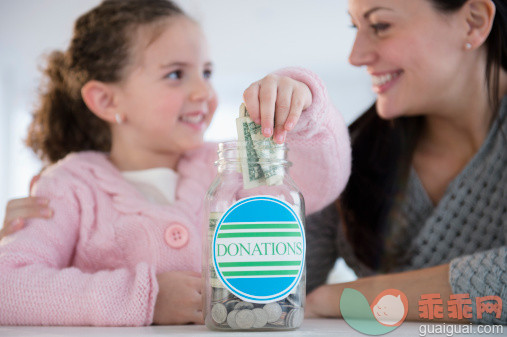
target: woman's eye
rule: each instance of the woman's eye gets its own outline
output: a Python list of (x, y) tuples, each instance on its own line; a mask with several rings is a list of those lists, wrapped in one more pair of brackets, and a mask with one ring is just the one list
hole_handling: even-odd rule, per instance
[(388, 29), (390, 26), (389, 24), (385, 23), (376, 23), (378, 24), (374, 24), (370, 25), (372, 29), (373, 29), (375, 33), (379, 33), (384, 31)]
[(209, 79), (212, 77), (212, 70), (204, 70), (203, 74), (204, 78)]
[(165, 76), (166, 78), (175, 80), (177, 79), (181, 79), (183, 74), (184, 73), (180, 70), (177, 70), (170, 73)]

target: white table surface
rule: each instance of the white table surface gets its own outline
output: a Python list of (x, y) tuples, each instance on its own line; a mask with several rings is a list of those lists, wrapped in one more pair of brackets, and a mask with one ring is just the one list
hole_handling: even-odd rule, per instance
[[(367, 336), (354, 330), (342, 319), (305, 319), (300, 329), (289, 331), (259, 332), (221, 332), (208, 330), (205, 326), (185, 325), (187, 326), (160, 326), (138, 327), (35, 327), (19, 326), (15, 327), (7, 326), (0, 326), (0, 336), (13, 337), (19, 337), (34, 336), (39, 337), (62, 336), (70, 337), (77, 336), (93, 337), (98, 336), (118, 337), (141, 336), (221, 336), (229, 337), (243, 336), (254, 336), (289, 337), (309, 336), (313, 337), (326, 336), (337, 336), (341, 337), (356, 336)], [(398, 328), (383, 336), (392, 337), (405, 337), (420, 336), (420, 325), (428, 323), (405, 322)], [(452, 336), (486, 336), (486, 334), (479, 334), (475, 329), (476, 333), (458, 334), (456, 333)], [(490, 334), (490, 336), (507, 336), (507, 327), (504, 327), (504, 334)], [(429, 334), (425, 335), (429, 337), (440, 336), (446, 336), (446, 334)], [(477, 329), (477, 325), (472, 327)]]

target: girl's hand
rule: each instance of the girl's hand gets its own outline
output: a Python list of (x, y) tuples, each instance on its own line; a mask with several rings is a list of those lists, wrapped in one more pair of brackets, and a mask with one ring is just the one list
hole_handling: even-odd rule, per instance
[(202, 309), (202, 291), (201, 276), (199, 273), (188, 271), (174, 271), (167, 272), (157, 275), (157, 279), (159, 286), (159, 291), (155, 306), (153, 321), (154, 324), (165, 325), (188, 324), (189, 323), (204, 324)]
[(11, 200), (7, 203), (3, 225), (3, 227), (0, 231), (0, 239), (17, 231), (24, 227), (26, 218), (51, 218), (53, 214), (52, 210), (48, 207), (48, 199), (39, 197), (27, 197), (25, 198), (15, 199)]
[(251, 119), (256, 123), (262, 125), (262, 132), (265, 137), (269, 137), (273, 136), (275, 142), (280, 144), (284, 142), (287, 132), (293, 129), (300, 117), (302, 111), (310, 106), (312, 102), (312, 95), (310, 90), (306, 84), (286, 77), (271, 74), (258, 81), (250, 85), (244, 92), (244, 100)]

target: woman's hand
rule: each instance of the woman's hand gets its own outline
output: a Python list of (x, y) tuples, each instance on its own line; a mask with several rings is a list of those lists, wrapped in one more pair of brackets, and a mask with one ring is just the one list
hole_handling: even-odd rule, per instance
[(262, 132), (265, 137), (271, 137), (272, 135), (275, 142), (280, 144), (284, 142), (287, 132), (293, 129), (300, 117), (302, 111), (310, 106), (312, 102), (312, 95), (310, 90), (306, 84), (286, 77), (271, 74), (258, 81), (250, 85), (244, 92), (244, 100), (251, 119), (256, 123), (262, 125)]
[(167, 272), (157, 275), (159, 290), (155, 306), (153, 324), (165, 325), (188, 324), (188, 323), (203, 324), (204, 322), (202, 311), (202, 291), (201, 276), (199, 273), (188, 271), (174, 271)]
[(25, 224), (25, 220), (31, 218), (51, 218), (53, 214), (52, 210), (48, 206), (49, 202), (46, 198), (36, 197), (27, 197), (24, 198), (9, 200), (6, 207), (5, 216), (2, 229), (0, 231), (0, 239), (17, 231), (23, 228)]
[(339, 283), (332, 285), (323, 285), (315, 289), (306, 297), (305, 316), (306, 318), (327, 317), (340, 317), (339, 303), (340, 295), (343, 290)]

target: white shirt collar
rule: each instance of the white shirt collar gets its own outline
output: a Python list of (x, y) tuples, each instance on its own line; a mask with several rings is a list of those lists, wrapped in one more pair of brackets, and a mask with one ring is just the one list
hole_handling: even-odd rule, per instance
[(151, 202), (161, 204), (170, 204), (174, 203), (178, 174), (170, 168), (161, 167), (159, 168), (153, 168), (144, 170), (130, 171), (123, 171), (122, 174), (125, 179), (130, 183), (135, 186), (137, 190)]

